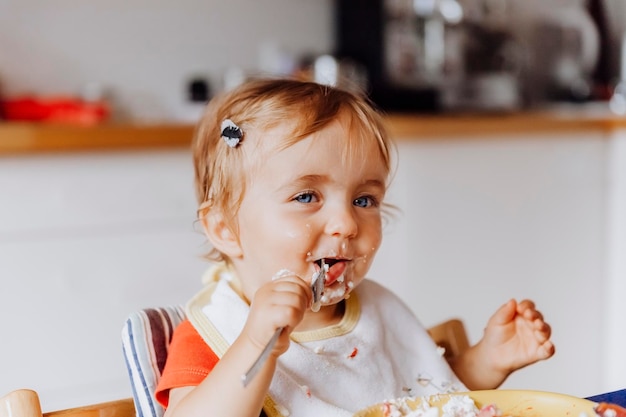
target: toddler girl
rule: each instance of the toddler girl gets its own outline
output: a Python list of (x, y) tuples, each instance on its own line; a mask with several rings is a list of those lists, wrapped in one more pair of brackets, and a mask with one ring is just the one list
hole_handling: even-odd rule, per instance
[[(482, 340), (448, 365), (410, 309), (396, 296), (375, 281), (364, 278), (381, 243), (384, 201), (390, 175), (392, 146), (380, 116), (363, 96), (306, 81), (267, 79), (251, 81), (211, 101), (197, 129), (193, 147), (199, 219), (213, 248), (210, 259), (219, 261), (209, 274), (209, 283), (187, 306), (188, 320), (176, 329), (156, 398), (167, 407), (166, 417), (225, 416), (347, 416), (374, 403), (407, 395), (417, 396), (460, 390), (496, 388), (513, 371), (554, 354), (550, 328), (530, 301), (505, 303), (489, 320)], [(279, 337), (257, 375), (245, 387), (241, 379), (279, 328)], [(321, 309), (312, 308), (311, 279), (327, 264)]]

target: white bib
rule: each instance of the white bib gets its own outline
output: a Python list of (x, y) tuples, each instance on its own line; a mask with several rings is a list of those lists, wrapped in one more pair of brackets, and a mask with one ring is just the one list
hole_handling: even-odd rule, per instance
[[(397, 296), (373, 281), (364, 280), (346, 301), (344, 317), (340, 323), (323, 329), (291, 333), (292, 342), (287, 352), (280, 357), (263, 409), (269, 417), (320, 417), (349, 417), (359, 410), (381, 401), (406, 396), (420, 396), (465, 389), (440, 354), (427, 332), (414, 315)], [(241, 332), (249, 312), (249, 306), (232, 288), (222, 271), (216, 271), (222, 278), (207, 285), (187, 306), (187, 313), (191, 322), (214, 352), (221, 357)]]

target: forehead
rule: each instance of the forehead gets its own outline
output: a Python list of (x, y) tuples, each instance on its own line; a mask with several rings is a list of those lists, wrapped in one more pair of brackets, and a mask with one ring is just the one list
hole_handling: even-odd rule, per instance
[(344, 112), (323, 126), (314, 130), (307, 126), (303, 126), (302, 121), (296, 120), (253, 130), (248, 137), (249, 143), (248, 150), (255, 155), (254, 159), (261, 155), (268, 157), (278, 152), (285, 150), (302, 141), (307, 139), (308, 151), (318, 150), (318, 146), (325, 147), (324, 151), (339, 154), (344, 164), (349, 164), (380, 161), (388, 175), (390, 168), (390, 164), (387, 146), (382, 136), (372, 128)]
[(377, 147), (370, 142), (354, 151), (347, 148), (337, 148), (344, 145), (345, 141), (336, 139), (343, 137), (344, 130), (340, 123), (333, 123), (328, 126), (288, 146), (282, 146), (284, 141), (279, 134), (285, 132), (281, 129), (274, 129), (267, 132), (266, 144), (255, 152), (255, 156), (249, 159), (251, 165), (246, 174), (247, 190), (245, 194), (247, 197), (256, 198), (268, 192), (289, 193), (296, 189), (329, 185), (335, 190), (344, 190), (351, 193), (373, 185), (384, 192), (388, 184), (389, 173)]

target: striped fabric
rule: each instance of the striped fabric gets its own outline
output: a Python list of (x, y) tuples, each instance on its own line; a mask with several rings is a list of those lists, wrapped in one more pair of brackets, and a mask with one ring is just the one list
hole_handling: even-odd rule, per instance
[(122, 347), (131, 384), (137, 417), (163, 417), (164, 410), (157, 402), (154, 397), (155, 390), (165, 364), (172, 336), (174, 330), (185, 318), (184, 308), (180, 306), (168, 306), (170, 307), (148, 308), (131, 314), (127, 319), (122, 331)]

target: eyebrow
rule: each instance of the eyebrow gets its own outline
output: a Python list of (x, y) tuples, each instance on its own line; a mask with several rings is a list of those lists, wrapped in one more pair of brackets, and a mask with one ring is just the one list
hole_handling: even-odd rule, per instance
[(304, 175), (297, 178), (296, 181), (306, 182), (323, 181), (327, 179), (327, 176), (323, 175), (315, 174), (307, 174), (309, 175)]
[(381, 188), (385, 189), (387, 187), (386, 186), (385, 182), (375, 179), (369, 179), (371, 180), (367, 180), (360, 185), (368, 186), (372, 186)]
[[(304, 185), (316, 182), (328, 182), (328, 177), (324, 175), (312, 174), (300, 176), (290, 184), (295, 185)], [(359, 187), (369, 187), (371, 186), (383, 189), (387, 189), (386, 188), (385, 182), (377, 179), (368, 179), (358, 184)]]

